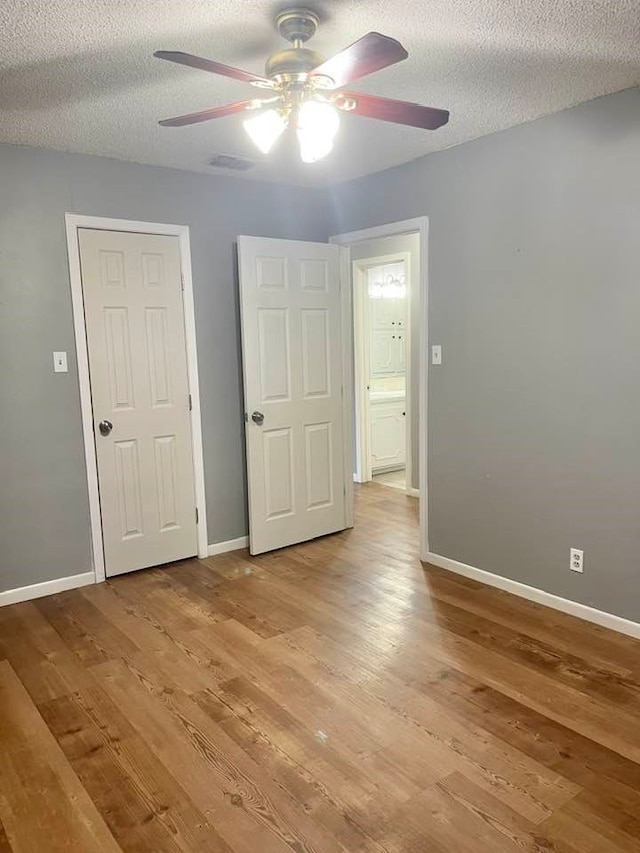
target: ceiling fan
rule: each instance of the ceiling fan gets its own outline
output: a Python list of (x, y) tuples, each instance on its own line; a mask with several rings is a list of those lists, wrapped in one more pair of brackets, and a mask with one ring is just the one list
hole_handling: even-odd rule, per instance
[(343, 90), (344, 86), (407, 58), (408, 53), (397, 40), (371, 31), (329, 60), (303, 45), (315, 34), (320, 19), (313, 11), (297, 8), (281, 12), (275, 21), (279, 32), (292, 46), (275, 53), (267, 60), (264, 77), (187, 53), (171, 51), (157, 51), (154, 56), (162, 59), (246, 82), (264, 90), (266, 97), (236, 102), (223, 106), (160, 121), (159, 125), (174, 127), (189, 125), (238, 113), (248, 113), (243, 126), (262, 153), (267, 154), (288, 127), (296, 129), (301, 159), (307, 163), (318, 161), (330, 152), (340, 123), (340, 113), (345, 112), (398, 124), (433, 130), (447, 123), (450, 112), (413, 103)]

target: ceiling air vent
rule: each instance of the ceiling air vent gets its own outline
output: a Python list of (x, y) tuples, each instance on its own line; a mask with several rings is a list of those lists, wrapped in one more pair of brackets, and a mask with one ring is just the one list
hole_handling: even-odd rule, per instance
[(209, 161), (209, 165), (213, 167), (239, 171), (246, 171), (252, 168), (255, 164), (255, 162), (247, 158), (229, 154), (215, 154)]

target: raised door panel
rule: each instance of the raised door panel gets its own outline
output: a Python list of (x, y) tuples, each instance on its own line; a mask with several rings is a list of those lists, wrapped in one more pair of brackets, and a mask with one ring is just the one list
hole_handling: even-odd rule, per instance
[(177, 461), (177, 435), (164, 435), (154, 437), (154, 450), (156, 473), (156, 485), (158, 516), (158, 527), (161, 532), (175, 529), (180, 526), (180, 512), (179, 501), (180, 489), (179, 478), (183, 477), (183, 472), (178, 470)]
[(312, 511), (327, 507), (332, 505), (334, 496), (332, 465), (333, 456), (332, 437), (332, 423), (317, 423), (305, 425), (305, 475), (307, 503), (307, 509)]
[(101, 250), (99, 253), (99, 261), (100, 281), (102, 288), (111, 289), (126, 289), (125, 261), (125, 255), (123, 251)]
[(289, 308), (259, 308), (258, 313), (258, 334), (259, 366), (261, 393), (260, 397), (262, 403), (280, 402), (291, 400), (291, 368), (290, 347)]
[(310, 399), (329, 396), (331, 392), (330, 375), (331, 375), (329, 329), (330, 324), (329, 309), (325, 308), (301, 309), (302, 378), (303, 398)]
[(134, 400), (134, 384), (131, 353), (131, 337), (128, 308), (106, 306), (103, 310), (104, 344), (103, 353), (103, 364), (106, 360), (111, 406), (112, 411), (133, 409), (135, 405)]
[(166, 283), (165, 264), (164, 255), (160, 253), (144, 252), (141, 254), (142, 276), (143, 287), (156, 288), (164, 287)]
[(278, 257), (258, 256), (256, 259), (256, 286), (264, 290), (271, 290), (282, 291), (288, 289), (288, 267), (286, 257)]
[(293, 432), (291, 428), (263, 431), (264, 467), (265, 509), (265, 521), (269, 522), (282, 517), (292, 515), (295, 510), (294, 457)]
[(168, 320), (168, 307), (146, 307), (145, 312), (145, 324), (150, 392), (150, 401), (153, 408), (172, 405)]
[(326, 259), (322, 258), (302, 258), (300, 261), (300, 287), (302, 291), (328, 293), (330, 278), (329, 271), (329, 265)]
[(144, 532), (142, 502), (141, 498), (142, 488), (138, 441), (133, 439), (114, 442), (116, 498), (118, 504), (120, 520), (120, 536), (121, 540), (142, 536)]

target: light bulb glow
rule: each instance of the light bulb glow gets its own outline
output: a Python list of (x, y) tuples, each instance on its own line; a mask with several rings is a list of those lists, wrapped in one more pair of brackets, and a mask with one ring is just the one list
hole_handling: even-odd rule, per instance
[(260, 112), (256, 115), (244, 121), (243, 124), (245, 129), (252, 140), (262, 153), (267, 154), (284, 131), (287, 124), (286, 119), (275, 108)]
[(394, 282), (389, 284), (369, 284), (368, 289), (369, 297), (373, 299), (404, 299), (406, 296), (406, 285)]
[(297, 134), (300, 150), (300, 155), (303, 162), (308, 163), (316, 162), (324, 157), (332, 150), (334, 138), (338, 130), (340, 121), (339, 114), (336, 108), (332, 104), (322, 101), (313, 99), (305, 102), (301, 107), (298, 114)]

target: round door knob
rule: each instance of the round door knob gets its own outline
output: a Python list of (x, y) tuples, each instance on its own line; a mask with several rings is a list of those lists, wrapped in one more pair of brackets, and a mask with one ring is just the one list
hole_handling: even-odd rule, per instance
[(102, 436), (108, 436), (113, 429), (113, 425), (111, 421), (104, 419), (99, 424), (99, 430)]
[(252, 421), (256, 424), (261, 426), (264, 421), (264, 414), (259, 411), (254, 411), (251, 416)]

